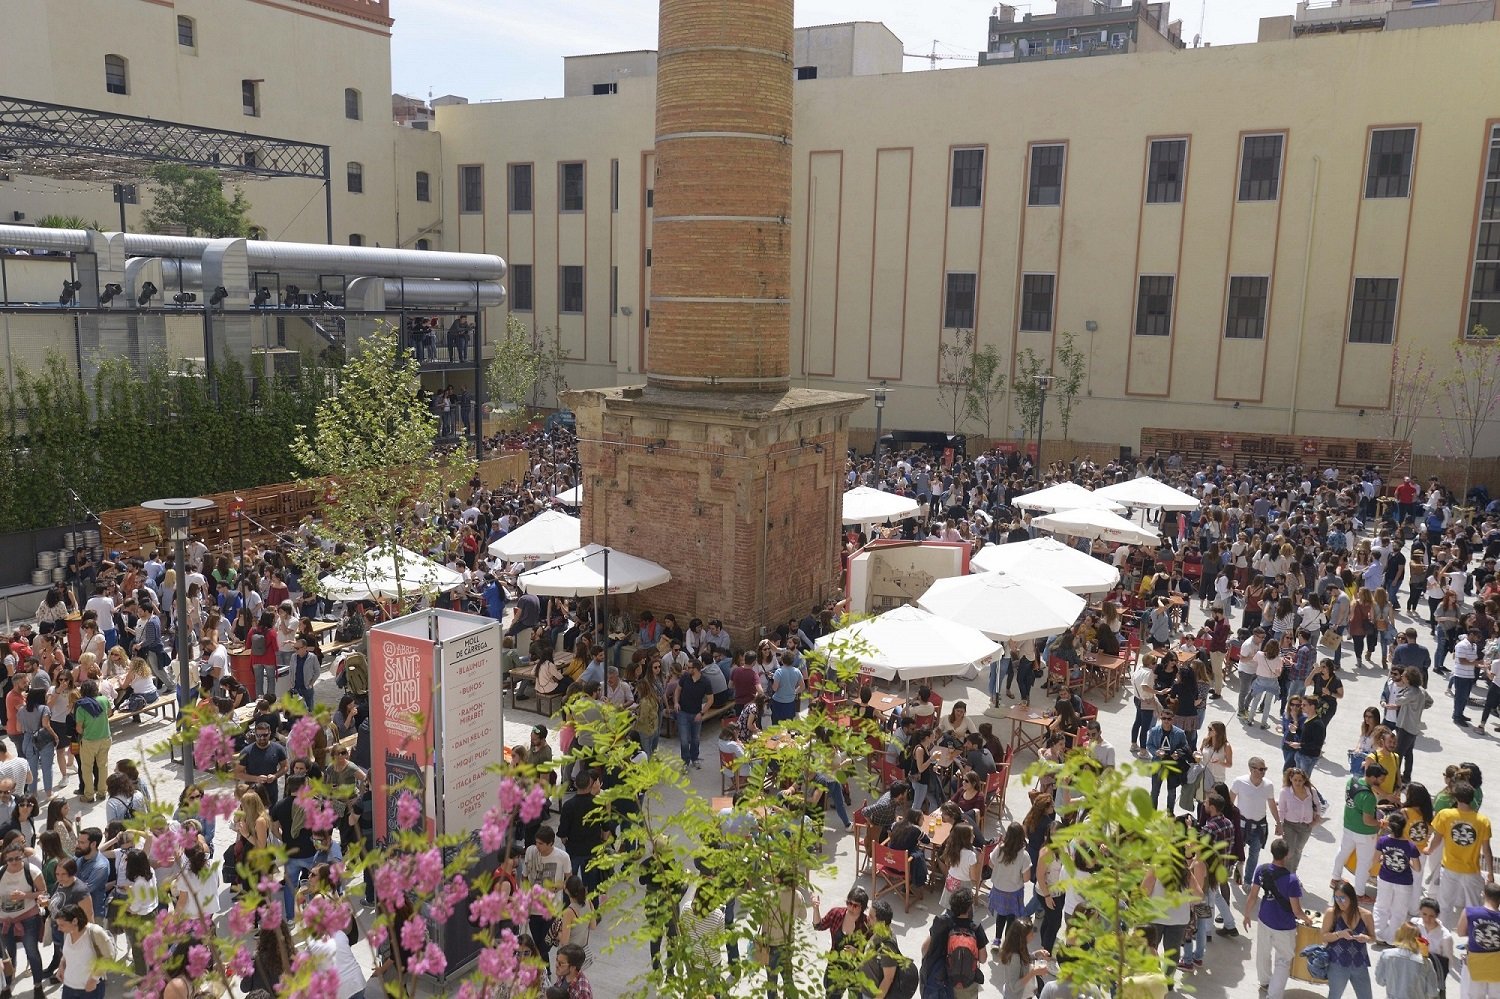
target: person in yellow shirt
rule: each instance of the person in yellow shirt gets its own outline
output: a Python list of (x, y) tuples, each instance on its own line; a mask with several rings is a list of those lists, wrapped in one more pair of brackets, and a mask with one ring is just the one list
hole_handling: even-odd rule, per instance
[(1454, 807), (1440, 811), (1434, 816), (1431, 836), (1423, 852), (1429, 855), (1442, 846), (1442, 874), (1439, 886), (1439, 901), (1445, 925), (1453, 926), (1464, 908), (1481, 904), (1484, 881), (1479, 874), (1481, 858), (1484, 863), (1488, 881), (1494, 882), (1494, 859), (1491, 849), (1491, 822), (1473, 808), (1474, 787), (1466, 782), (1457, 782), (1453, 788)]
[(1372, 744), (1375, 750), (1366, 756), (1366, 765), (1374, 761), (1386, 769), (1386, 774), (1377, 780), (1373, 779), (1368, 782), (1371, 790), (1382, 803), (1398, 804), (1397, 787), (1400, 769), (1400, 759), (1396, 751), (1396, 740), (1394, 732), (1388, 726), (1377, 726), (1372, 735)]

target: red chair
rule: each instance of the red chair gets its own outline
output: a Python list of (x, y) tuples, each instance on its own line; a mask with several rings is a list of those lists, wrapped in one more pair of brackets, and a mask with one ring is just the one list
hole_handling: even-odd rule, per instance
[(913, 886), (910, 870), (910, 858), (907, 851), (898, 850), (876, 843), (872, 848), (871, 891), (872, 900), (877, 899), (893, 891), (900, 891), (904, 902), (905, 911), (909, 912), (913, 895), (921, 895), (921, 886)]
[(887, 760), (883, 752), (876, 756), (875, 764), (880, 786), (882, 790), (888, 789), (894, 782), (905, 779), (906, 774), (900, 763)]
[(738, 757), (731, 753), (727, 753), (721, 750), (719, 754), (719, 759), (721, 774), (721, 794), (727, 795), (739, 791), (744, 786), (745, 779), (738, 774)]

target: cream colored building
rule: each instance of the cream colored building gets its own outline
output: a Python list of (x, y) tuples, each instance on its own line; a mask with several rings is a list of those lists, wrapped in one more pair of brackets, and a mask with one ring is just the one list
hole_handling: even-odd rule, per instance
[[(441, 179), (439, 141), (433, 134), (392, 127), (389, 0), (293, 0), (283, 3), (236, 0), (9, 0), (0, 71), (0, 95), (327, 145), (330, 149), (333, 242), (412, 247), (424, 237), (435, 250)], [(109, 229), (118, 229), (119, 210), (110, 183), (87, 185), (11, 172), (0, 180), (0, 222), (33, 220), (47, 213), (81, 215)], [(247, 180), (240, 185), (252, 206), (251, 218), (268, 238), (318, 242), (326, 241), (325, 200), (321, 180)], [(141, 205), (126, 206), (127, 225), (136, 230), (150, 192), (141, 184)], [(420, 201), (415, 177), (419, 170), (431, 179), (427, 201)]]
[[(1136, 444), (1140, 426), (1352, 437), (1382, 437), (1397, 347), (1441, 366), (1447, 344), (1470, 324), (1475, 263), (1500, 257), (1500, 22), (1455, 26), (1018, 66), (804, 80), (796, 86), (796, 193), (792, 368), (806, 385), (857, 391), (884, 379), (892, 388), (885, 427), (945, 428), (937, 391), (940, 339), (965, 326), (1012, 364), (1023, 349), (1049, 358), (1062, 331), (1073, 331), (1088, 360), (1086, 387), (1069, 430), (1073, 439)], [(531, 323), (560, 330), (575, 386), (638, 380), (649, 331), (653, 82), (639, 72), (601, 95), (438, 109), (444, 160), (469, 173), (475, 196), (466, 204), (447, 186), (447, 248), (498, 252), (511, 264), (509, 306)], [(1475, 299), (1500, 299), (1499, 266), (1481, 265)], [(1416, 451), (1437, 451), (1437, 422), (1419, 423)], [(1473, 316), (1500, 330), (1500, 302), (1475, 302)], [(1490, 428), (1483, 452), (1500, 453), (1500, 428)], [(1008, 397), (996, 427), (1019, 422)]]
[[(861, 23), (798, 29), (792, 369), (806, 386), (857, 391), (887, 381), (886, 428), (946, 429), (938, 388), (940, 342), (968, 328), (1012, 370), (1025, 349), (1050, 359), (1061, 331), (1073, 332), (1088, 361), (1087, 380), (1069, 431), (1073, 440), (1138, 444), (1141, 426), (1362, 438), (1384, 435), (1397, 348), (1442, 364), (1447, 344), (1477, 319), (1500, 330), (1500, 21), (1322, 35), (1242, 45), (898, 74), (899, 43), (883, 26)], [(284, 4), (238, 3), (230, 20), (205, 0), (135, 1), (130, 18), (96, 16), (126, 0), (77, 0), (66, 17), (45, 0), (21, 0), (28, 39), (0, 69), (0, 92), (330, 143), (335, 164), (335, 240), (499, 253), (510, 263), (507, 307), (532, 326), (558, 329), (575, 387), (639, 381), (650, 325), (654, 54), (638, 51), (568, 58), (560, 99), (472, 104), (437, 102), (429, 131), (394, 127), (383, 111), (389, 91), (389, 10), (377, 0), (292, 0)], [(284, 180), (247, 185), (259, 221), (272, 236), (322, 241), (317, 184)], [(78, 197), (18, 176), (0, 184), (0, 210), (80, 212)], [(129, 60), (128, 93), (107, 93), (104, 58), (115, 52)], [(1020, 430), (1009, 395), (995, 405), (995, 434)], [(261, 77), (258, 117), (243, 114), (241, 82)], [(1436, 420), (1420, 421), (1415, 450), (1438, 451)], [(364, 194), (348, 193), (340, 165), (364, 164)], [(358, 90), (368, 115), (345, 118), (344, 90)], [(178, 17), (196, 18), (195, 45), (179, 44)], [(102, 190), (91, 212), (106, 224), (114, 205)], [(1500, 454), (1500, 429), (1491, 426), (1480, 453)]]

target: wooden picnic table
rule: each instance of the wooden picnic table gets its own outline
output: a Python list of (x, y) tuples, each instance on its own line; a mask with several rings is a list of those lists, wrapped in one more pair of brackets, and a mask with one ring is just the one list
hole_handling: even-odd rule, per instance
[(1010, 720), (1012, 728), (1011, 743), (1013, 754), (1017, 756), (1022, 752), (1028, 750), (1039, 756), (1048, 735), (1057, 728), (1058, 718), (1055, 714), (1045, 714), (1036, 709), (1018, 705), (1009, 705), (1000, 709), (1000, 716)]
[(874, 691), (869, 704), (884, 718), (888, 718), (890, 714), (906, 703), (906, 698), (898, 694)]
[(1124, 657), (1096, 653), (1085, 656), (1084, 660), (1085, 674), (1094, 680), (1093, 686), (1098, 686), (1109, 696), (1114, 696), (1124, 684), (1127, 666), (1127, 661)]

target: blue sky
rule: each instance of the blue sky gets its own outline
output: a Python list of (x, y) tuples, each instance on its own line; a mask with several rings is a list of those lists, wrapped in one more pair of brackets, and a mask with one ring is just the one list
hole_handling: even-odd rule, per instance
[[(393, 83), (395, 91), (421, 97), (451, 93), (477, 100), (514, 100), (561, 96), (563, 55), (656, 47), (657, 2), (645, 0), (394, 0)], [(962, 0), (861, 0), (798, 0), (797, 26), (856, 20), (881, 20), (904, 42), (908, 52), (929, 52), (935, 39), (939, 52), (974, 53), (983, 46), (993, 2)], [(1183, 37), (1190, 39), (1201, 30), (1205, 40), (1220, 45), (1255, 41), (1259, 17), (1293, 12), (1296, 0), (1179, 0), (1172, 4), (1171, 18), (1183, 20)], [(1050, 0), (1016, 3), (1022, 12), (1051, 13), (1054, 5)], [(927, 69), (928, 62), (908, 59), (908, 70)]]

